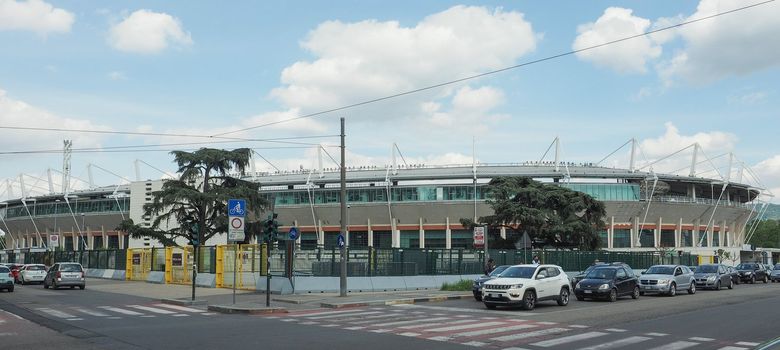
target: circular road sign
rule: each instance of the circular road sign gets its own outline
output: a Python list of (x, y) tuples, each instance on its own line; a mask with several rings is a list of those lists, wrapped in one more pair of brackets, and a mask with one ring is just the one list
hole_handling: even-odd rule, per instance
[(233, 229), (241, 229), (244, 225), (244, 219), (241, 217), (233, 217), (231, 220), (230, 224)]

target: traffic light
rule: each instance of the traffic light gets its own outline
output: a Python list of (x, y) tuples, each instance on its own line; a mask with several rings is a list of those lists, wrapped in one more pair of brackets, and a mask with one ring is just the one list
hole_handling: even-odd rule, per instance
[(274, 213), (273, 214), (269, 214), (268, 219), (263, 222), (263, 237), (266, 242), (272, 242), (278, 240), (279, 229), (278, 231), (279, 224), (277, 220), (278, 214)]

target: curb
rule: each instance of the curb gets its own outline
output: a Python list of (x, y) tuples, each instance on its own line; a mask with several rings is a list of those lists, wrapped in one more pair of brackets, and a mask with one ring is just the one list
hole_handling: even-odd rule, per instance
[(320, 307), (327, 308), (332, 308), (336, 309), (340, 308), (357, 307), (369, 306), (386, 305), (409, 304), (428, 302), (438, 302), (442, 301), (464, 299), (474, 297), (471, 295), (445, 295), (443, 296), (438, 296), (414, 298), (408, 298), (387, 300), (365, 301), (349, 303), (320, 303)]
[(187, 300), (179, 299), (165, 298), (160, 300), (162, 303), (176, 305), (184, 306), (203, 305), (207, 305), (207, 301), (205, 300)]
[(208, 310), (222, 313), (233, 314), (262, 314), (281, 313), (285, 313), (289, 312), (284, 308), (278, 307), (243, 307), (231, 305), (209, 305)]

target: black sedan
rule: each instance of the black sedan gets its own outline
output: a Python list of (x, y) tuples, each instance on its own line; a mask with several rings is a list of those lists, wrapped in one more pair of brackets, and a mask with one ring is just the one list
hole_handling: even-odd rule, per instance
[(613, 302), (619, 297), (625, 295), (630, 295), (633, 299), (637, 299), (640, 293), (638, 280), (634, 274), (628, 271), (622, 266), (600, 266), (590, 271), (575, 287), (574, 292), (577, 299), (581, 301), (587, 298), (603, 298)]
[(763, 281), (764, 283), (768, 283), (769, 277), (766, 270), (762, 264), (758, 263), (742, 263), (737, 266), (741, 281), (753, 284), (757, 281)]
[(474, 297), (477, 301), (482, 301), (482, 287), (484, 283), (497, 277), (502, 272), (512, 265), (501, 265), (496, 267), (495, 267), (493, 271), (488, 275), (484, 276), (480, 276), (479, 278), (475, 279), (473, 283), (472, 290)]

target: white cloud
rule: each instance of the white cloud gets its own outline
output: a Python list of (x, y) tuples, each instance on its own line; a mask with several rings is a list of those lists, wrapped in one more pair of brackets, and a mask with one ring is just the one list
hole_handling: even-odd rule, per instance
[[(780, 31), (780, 3), (772, 2), (760, 6), (682, 27), (676, 30), (685, 42), (683, 49), (676, 53), (674, 57), (658, 66), (662, 77), (668, 81), (672, 81), (679, 77), (695, 83), (705, 83), (728, 76), (743, 75), (780, 65), (780, 43), (777, 39), (777, 35)], [(697, 7), (697, 11), (686, 19), (688, 21), (743, 7), (747, 3), (739, 0), (702, 0)]]
[(728, 102), (734, 104), (738, 104), (750, 106), (753, 105), (761, 104), (767, 101), (768, 96), (769, 98), (769, 93), (765, 91), (744, 91), (733, 95), (728, 98)]
[(50, 4), (40, 0), (17, 1), (15, 0), (0, 0), (0, 31), (5, 30), (18, 30), (31, 31), (43, 35), (60, 32), (62, 33), (70, 31), (75, 19), (73, 13), (63, 9), (54, 7)]
[(646, 155), (650, 157), (660, 157), (665, 156), (694, 143), (698, 143), (705, 152), (721, 152), (733, 150), (737, 141), (737, 137), (733, 134), (719, 131), (705, 132), (699, 132), (693, 135), (683, 135), (673, 123), (667, 122), (665, 125), (665, 133), (657, 138), (646, 139), (641, 141), (641, 146)]
[(127, 80), (127, 77), (124, 72), (118, 71), (112, 71), (107, 74), (108, 79), (116, 81), (123, 80)]
[[(111, 130), (107, 127), (95, 124), (89, 120), (68, 118), (62, 117), (8, 96), (5, 91), (0, 90), (0, 125), (12, 127), (17, 126), (21, 127), (38, 126), (49, 128), (104, 130)], [(9, 150), (24, 150), (57, 149), (62, 148), (62, 138), (72, 139), (76, 148), (99, 147), (103, 137), (96, 134), (78, 133), (67, 133), (15, 130), (0, 130), (0, 149)]]
[[(647, 62), (658, 58), (662, 52), (662, 48), (659, 43), (669, 39), (662, 36), (655, 37), (639, 37), (618, 43), (576, 53), (577, 57), (583, 60), (588, 61), (600, 66), (609, 68), (621, 73), (645, 73)], [(609, 7), (604, 11), (603, 15), (594, 22), (581, 25), (578, 29), (579, 34), (572, 45), (574, 51), (646, 32), (651, 25), (650, 20), (632, 15), (632, 9)]]
[(485, 132), (488, 126), (508, 118), (508, 116), (490, 112), (496, 107), (503, 104), (505, 97), (503, 91), (494, 87), (486, 86), (475, 89), (465, 86), (454, 92), (449, 110), (443, 112), (441, 103), (427, 102), (421, 104), (421, 111), (427, 115), (425, 120), (430, 123), (433, 128), (449, 131), (458, 130), (470, 133), (476, 133)]
[[(467, 75), (511, 65), (520, 57), (534, 50), (540, 35), (534, 32), (530, 23), (519, 12), (506, 12), (500, 9), (491, 11), (483, 7), (456, 6), (427, 17), (415, 25), (406, 27), (394, 21), (383, 22), (372, 20), (350, 23), (335, 21), (323, 22), (300, 45), (317, 57), (312, 61), (299, 61), (285, 68), (281, 77), (282, 84), (270, 94), (288, 108), (298, 108), (304, 113), (331, 108), (405, 91)], [(406, 117), (411, 110), (418, 114), (420, 109), (409, 109), (408, 106), (418, 106), (430, 97), (415, 96), (416, 101), (394, 104), (407, 106), (404, 112), (384, 110), (378, 118)]]
[(187, 46), (193, 43), (190, 34), (183, 29), (179, 20), (171, 15), (142, 9), (134, 12), (120, 22), (114, 25), (110, 30), (108, 41), (111, 46), (118, 50), (128, 52), (146, 54), (159, 53), (172, 45)]
[(778, 196), (780, 196), (780, 154), (779, 154), (762, 161), (752, 167), (761, 182), (776, 196), (773, 200), (777, 201)]

